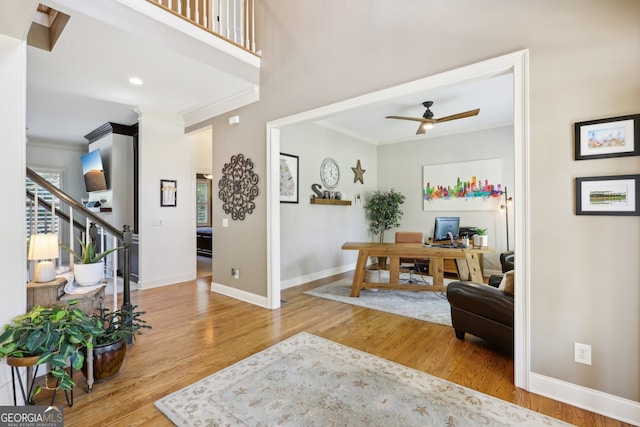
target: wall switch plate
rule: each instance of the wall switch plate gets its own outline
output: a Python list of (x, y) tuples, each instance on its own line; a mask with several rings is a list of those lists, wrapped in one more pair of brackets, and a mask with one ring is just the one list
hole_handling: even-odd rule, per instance
[(228, 225), (228, 218), (223, 218), (222, 221), (222, 226), (224, 227), (228, 227), (229, 223)]
[(239, 269), (233, 268), (231, 270), (232, 277), (236, 279), (239, 279)]
[(153, 218), (152, 221), (152, 226), (161, 226), (163, 225), (163, 221), (162, 218)]
[(591, 345), (583, 344), (575, 342), (574, 345), (574, 362), (580, 363), (588, 365), (592, 365), (591, 356)]

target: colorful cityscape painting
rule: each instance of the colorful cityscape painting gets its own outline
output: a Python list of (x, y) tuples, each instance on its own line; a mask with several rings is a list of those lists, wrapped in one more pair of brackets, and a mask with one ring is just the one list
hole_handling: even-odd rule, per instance
[(484, 160), (423, 166), (423, 210), (493, 210), (498, 209), (503, 189), (501, 163), (500, 159)]

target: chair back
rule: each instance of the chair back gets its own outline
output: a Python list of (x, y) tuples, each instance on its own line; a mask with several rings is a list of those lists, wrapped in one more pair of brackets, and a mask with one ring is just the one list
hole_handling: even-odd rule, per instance
[(395, 233), (395, 243), (424, 243), (423, 236), (423, 232), (405, 232), (399, 231)]

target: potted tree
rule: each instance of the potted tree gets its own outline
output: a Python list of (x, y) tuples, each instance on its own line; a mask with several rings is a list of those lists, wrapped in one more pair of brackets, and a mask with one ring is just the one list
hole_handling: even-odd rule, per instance
[[(35, 306), (27, 313), (16, 317), (9, 323), (5, 325), (3, 331), (0, 335), (0, 358), (7, 358), (8, 363), (12, 366), (37, 366), (49, 362), (51, 373), (57, 380), (57, 386), (65, 390), (70, 390), (76, 385), (72, 377), (66, 369), (68, 359), (72, 368), (80, 370), (84, 363), (84, 355), (81, 351), (81, 347), (92, 348), (94, 340), (105, 333), (98, 320), (85, 314), (82, 310), (72, 307), (77, 301), (71, 301), (68, 306), (55, 306), (48, 308)], [(36, 394), (41, 391), (41, 386), (36, 386), (32, 395)], [(29, 404), (33, 395), (26, 397)]]
[[(380, 235), (379, 242), (384, 242), (384, 233), (387, 229), (399, 227), (399, 221), (403, 213), (400, 207), (404, 202), (406, 196), (392, 189), (386, 192), (375, 191), (365, 208), (367, 214), (370, 220), (369, 231), (375, 235)], [(386, 257), (378, 257), (378, 264), (382, 267), (386, 264)]]
[(61, 247), (69, 252), (78, 260), (73, 267), (74, 278), (77, 283), (82, 286), (90, 286), (99, 283), (102, 278), (104, 269), (103, 258), (113, 252), (117, 251), (120, 247), (113, 248), (97, 254), (97, 248), (95, 243), (91, 238), (86, 244), (79, 238), (77, 239), (81, 246), (80, 254), (64, 244), (60, 244)]
[[(126, 354), (127, 344), (135, 339), (136, 335), (142, 334), (144, 329), (152, 329), (141, 317), (147, 312), (143, 311), (136, 311), (137, 306), (133, 306), (131, 311), (123, 310), (111, 311), (107, 308), (102, 307), (97, 310), (93, 317), (102, 326), (104, 333), (97, 337), (94, 342), (93, 377), (95, 381), (103, 380), (111, 377), (118, 373), (123, 363)], [(87, 367), (85, 364), (82, 368), (83, 374), (87, 377)]]

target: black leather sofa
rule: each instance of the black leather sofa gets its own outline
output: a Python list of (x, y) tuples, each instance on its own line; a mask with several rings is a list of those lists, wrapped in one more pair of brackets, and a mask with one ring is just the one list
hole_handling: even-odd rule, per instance
[(451, 282), (447, 287), (446, 294), (451, 307), (451, 318), (456, 337), (463, 340), (466, 332), (484, 339), (501, 348), (513, 354), (514, 336), (513, 330), (514, 320), (514, 296), (497, 288), (501, 275), (489, 281), (493, 286), (466, 281)]

